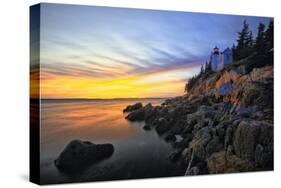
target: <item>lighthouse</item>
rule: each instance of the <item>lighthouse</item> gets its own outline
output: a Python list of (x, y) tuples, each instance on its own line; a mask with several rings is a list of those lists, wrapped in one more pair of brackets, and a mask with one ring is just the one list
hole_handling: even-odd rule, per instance
[(211, 53), (210, 59), (212, 70), (216, 71), (217, 69), (218, 71), (219, 60), (220, 58), (219, 53), (219, 49), (220, 48), (216, 47), (212, 50), (214, 51)]
[(219, 52), (219, 48), (216, 46), (211, 53), (210, 60), (211, 66), (213, 71), (218, 71), (222, 70), (225, 66), (226, 65), (232, 63), (233, 59), (232, 54), (232, 50), (230, 48), (226, 48), (223, 52)]

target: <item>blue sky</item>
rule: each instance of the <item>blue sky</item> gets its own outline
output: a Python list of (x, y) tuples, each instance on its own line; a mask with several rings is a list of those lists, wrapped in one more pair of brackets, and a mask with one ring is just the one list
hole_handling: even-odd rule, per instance
[[(268, 24), (270, 18), (196, 13), (168, 11), (133, 9), (87, 6), (68, 5), (56, 4), (42, 4), (41, 9), (41, 47), (42, 79), (48, 80), (59, 78), (63, 76), (76, 78), (81, 77), (94, 80), (109, 80), (118, 79), (126, 77), (141, 77), (138, 83), (143, 81), (147, 77), (152, 76), (151, 82), (158, 82), (158, 84), (163, 81), (171, 82), (176, 81), (182, 82), (198, 72), (202, 63), (209, 59), (210, 52), (215, 45), (222, 49), (233, 46), (231, 45), (236, 42), (237, 32), (241, 30), (243, 21), (246, 19), (255, 36), (258, 23), (261, 22)], [(174, 95), (177, 93), (168, 92), (163, 96), (170, 95)], [(48, 86), (52, 88), (50, 84)]]

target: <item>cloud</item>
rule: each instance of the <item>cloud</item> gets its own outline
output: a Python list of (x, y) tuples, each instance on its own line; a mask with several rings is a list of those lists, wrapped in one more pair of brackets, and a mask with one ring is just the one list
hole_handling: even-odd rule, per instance
[[(42, 13), (41, 30), (41, 49), (40, 53), (41, 71), (40, 75), (44, 85), (44, 90), (50, 96), (58, 93), (65, 94), (72, 93), (76, 95), (98, 97), (102, 96), (102, 92), (115, 93), (114, 97), (118, 94), (125, 96), (144, 96), (155, 95), (151, 92), (151, 87), (158, 88), (158, 92), (166, 96), (170, 94), (173, 95), (177, 92), (181, 92), (186, 79), (198, 73), (201, 64), (207, 60), (213, 46), (218, 45), (221, 49), (231, 46), (235, 42), (237, 31), (241, 30), (241, 24), (246, 16), (239, 16), (208, 14), (189, 13), (170, 11), (156, 11), (148, 10), (77, 6), (44, 4), (44, 9)], [(247, 17), (252, 28), (256, 27), (259, 21), (268, 21), (269, 18)], [(166, 92), (163, 83), (176, 92)], [(62, 88), (59, 83), (66, 86)], [(45, 88), (53, 88), (48, 90)]]

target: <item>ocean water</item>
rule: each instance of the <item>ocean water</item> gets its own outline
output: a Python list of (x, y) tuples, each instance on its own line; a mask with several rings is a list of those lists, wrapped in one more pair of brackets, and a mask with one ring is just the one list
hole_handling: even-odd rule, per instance
[[(168, 158), (169, 153), (173, 150), (170, 144), (165, 142), (164, 139), (158, 136), (155, 131), (147, 131), (143, 130), (144, 122), (130, 122), (126, 120), (122, 110), (128, 105), (138, 102), (145, 104), (150, 102), (154, 105), (161, 104), (164, 99), (127, 99), (115, 100), (42, 100), (41, 105), (41, 128), (40, 143), (41, 147), (40, 166), (41, 183), (58, 183), (88, 181), (111, 180), (139, 178), (161, 177), (181, 175), (183, 172), (177, 164), (171, 162)], [(54, 161), (67, 144), (74, 139), (79, 139), (85, 141), (89, 141), (97, 144), (110, 143), (114, 145), (114, 152), (111, 157), (100, 162), (91, 165), (82, 171), (76, 172), (71, 174), (58, 170), (54, 164)]]

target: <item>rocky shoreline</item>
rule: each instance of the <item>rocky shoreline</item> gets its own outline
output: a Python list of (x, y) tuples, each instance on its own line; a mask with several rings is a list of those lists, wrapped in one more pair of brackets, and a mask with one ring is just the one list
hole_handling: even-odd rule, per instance
[[(174, 151), (166, 154), (168, 158), (182, 167), (185, 175), (212, 174), (221, 173), (240, 172), (273, 170), (273, 66), (269, 64), (263, 67), (256, 68), (245, 60), (231, 64), (221, 71), (217, 72), (206, 72), (198, 75), (192, 83), (188, 83), (186, 88), (187, 93), (182, 96), (168, 99), (160, 105), (154, 106), (150, 103), (145, 105), (138, 103), (127, 106), (122, 112), (126, 114), (125, 118), (129, 121), (145, 121), (144, 130), (151, 131), (156, 131), (158, 135), (173, 146)], [(55, 165), (61, 170), (68, 172), (77, 171), (111, 156), (115, 150), (113, 144), (94, 144), (87, 141), (73, 140), (66, 147), (55, 161)]]
[(169, 158), (176, 163), (180, 163), (182, 167), (186, 169), (185, 175), (209, 174), (235, 172), (273, 170), (273, 65), (268, 65), (261, 68), (256, 68), (251, 64), (244, 60), (233, 64), (218, 72), (209, 72), (198, 76), (192, 86), (187, 87), (187, 94), (183, 96), (168, 99), (159, 106), (153, 106), (150, 103), (144, 106), (140, 103), (128, 106), (124, 110), (127, 114), (125, 118), (130, 121), (145, 121), (144, 129), (148, 131), (156, 131), (162, 138), (171, 143), (174, 148), (174, 152), (169, 154)]

